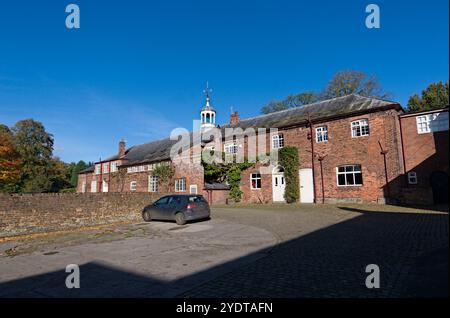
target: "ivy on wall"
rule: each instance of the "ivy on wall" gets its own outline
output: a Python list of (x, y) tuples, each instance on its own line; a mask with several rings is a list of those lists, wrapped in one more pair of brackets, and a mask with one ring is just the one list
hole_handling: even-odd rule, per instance
[(279, 156), (279, 163), (284, 169), (284, 176), (286, 184), (284, 197), (287, 203), (294, 203), (298, 201), (299, 197), (299, 177), (298, 173), (299, 163), (298, 149), (295, 147), (285, 147), (280, 149), (278, 154)]

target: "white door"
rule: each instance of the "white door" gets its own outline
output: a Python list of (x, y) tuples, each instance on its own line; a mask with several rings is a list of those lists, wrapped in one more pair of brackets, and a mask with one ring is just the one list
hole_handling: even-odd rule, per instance
[(285, 184), (284, 173), (280, 173), (278, 174), (273, 174), (272, 176), (273, 196), (273, 201), (276, 202), (285, 202), (284, 194), (285, 192)]
[(312, 169), (311, 168), (307, 168), (305, 169), (300, 169), (299, 173), (300, 191), (300, 202), (303, 203), (313, 203), (314, 201), (313, 179)]
[(108, 192), (109, 188), (108, 189), (108, 184), (106, 179), (104, 179), (102, 183), (102, 192)]

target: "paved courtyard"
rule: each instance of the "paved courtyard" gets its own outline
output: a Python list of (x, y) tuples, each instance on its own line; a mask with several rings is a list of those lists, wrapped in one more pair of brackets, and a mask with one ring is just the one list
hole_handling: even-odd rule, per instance
[[(115, 225), (98, 229), (0, 243), (0, 297), (412, 297), (448, 296), (448, 213), (387, 206), (365, 205), (336, 206), (332, 205), (303, 206), (269, 205), (270, 206), (214, 207), (211, 221), (193, 223), (179, 227), (173, 223), (159, 222)], [(81, 289), (67, 289), (65, 286), (67, 264), (79, 264)], [(370, 263), (380, 267), (380, 289), (367, 289), (364, 283), (368, 274), (364, 269)]]

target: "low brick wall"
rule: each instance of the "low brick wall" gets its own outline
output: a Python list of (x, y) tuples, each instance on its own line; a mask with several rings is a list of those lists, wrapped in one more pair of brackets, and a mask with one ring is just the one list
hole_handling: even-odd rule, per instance
[(151, 203), (156, 197), (149, 193), (92, 193), (78, 194), (68, 193), (66, 194), (40, 194), (8, 195), (0, 194), (0, 237), (72, 229), (85, 226), (92, 226), (124, 221), (140, 221), (142, 208)]

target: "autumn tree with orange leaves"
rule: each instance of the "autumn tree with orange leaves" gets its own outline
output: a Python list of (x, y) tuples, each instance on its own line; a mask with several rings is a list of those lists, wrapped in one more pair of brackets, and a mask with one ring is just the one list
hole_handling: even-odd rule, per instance
[(1, 125), (0, 128), (0, 192), (3, 189), (7, 189), (17, 183), (20, 177), (21, 173), (21, 168), (22, 162), (20, 158), (20, 155), (15, 146), (13, 141), (13, 137), (7, 126)]

